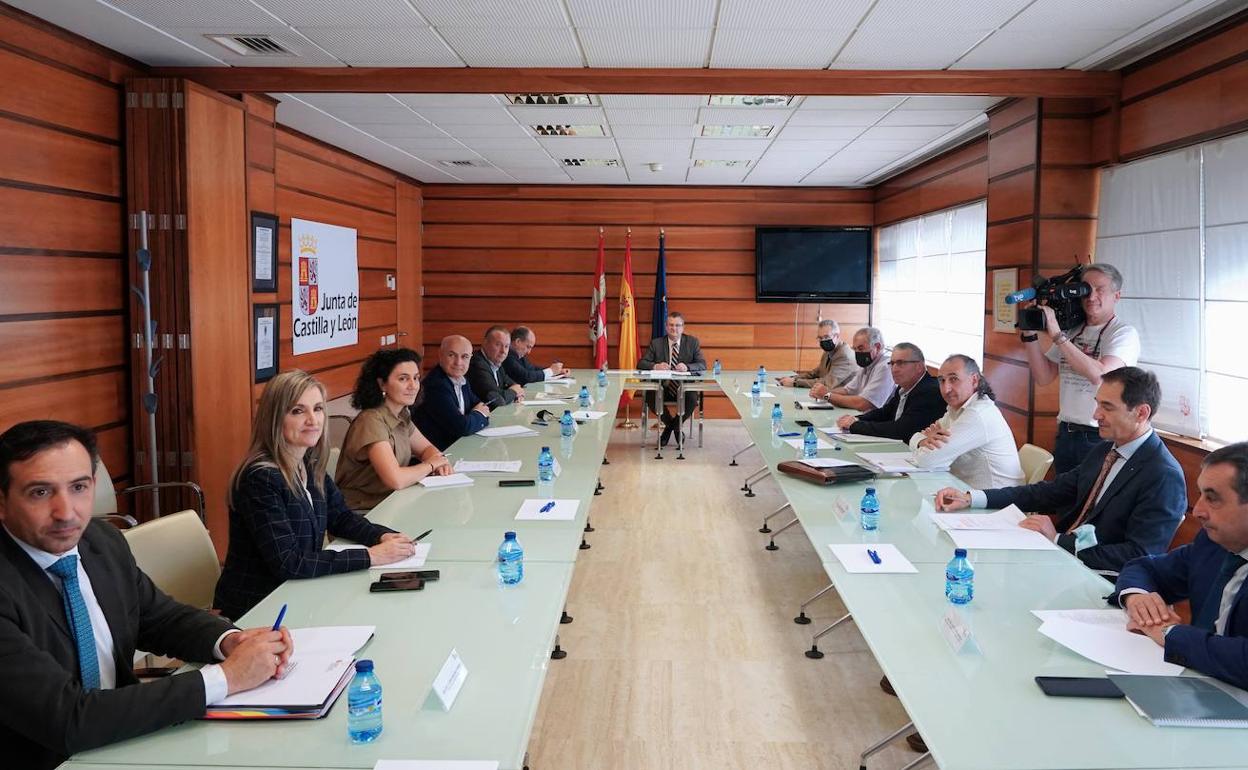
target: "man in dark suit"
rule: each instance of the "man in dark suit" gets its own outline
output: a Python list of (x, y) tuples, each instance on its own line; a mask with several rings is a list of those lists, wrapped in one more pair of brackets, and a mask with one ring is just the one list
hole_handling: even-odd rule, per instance
[[(51, 768), (76, 752), (132, 737), (204, 715), (207, 705), (267, 681), (283, 669), (293, 646), (287, 631), (264, 628), (240, 631), (226, 620), (169, 599), (137, 566), (122, 535), (108, 523), (92, 520), (94, 473), (99, 456), (90, 430), (52, 420), (20, 423), (0, 436), (0, 662), (0, 737), (5, 767)], [(131, 668), (136, 648), (208, 664), (202, 669), (140, 685)]]
[[(1128, 611), (1128, 629), (1141, 632), (1163, 647), (1165, 660), (1210, 675), (1241, 688), (1248, 688), (1248, 564), (1248, 441), (1216, 449), (1205, 458), (1197, 484), (1201, 494), (1191, 514), (1203, 526), (1193, 542), (1164, 555), (1142, 557), (1126, 564), (1117, 581), (1115, 600)], [(1182, 624), (1169, 603), (1190, 599), (1192, 624)]]
[(521, 326), (513, 329), (510, 335), (510, 348), (503, 362), (503, 369), (512, 380), (521, 386), (563, 376), (567, 373), (561, 361), (553, 361), (549, 367), (544, 369), (532, 364), (527, 358), (537, 343), (535, 333), (528, 327)]
[[(701, 351), (699, 341), (695, 336), (683, 334), (684, 318), (681, 313), (673, 311), (668, 313), (665, 324), (667, 336), (653, 339), (637, 365), (638, 370), (667, 370), (700, 374), (706, 371), (706, 364)], [(660, 440), (661, 445), (666, 446), (673, 432), (680, 429), (680, 422), (674, 412), (666, 412), (662, 404), (675, 405), (679, 388), (675, 382), (667, 382), (662, 389), (652, 397), (652, 407), (665, 424)], [(683, 419), (688, 419), (692, 416), (696, 403), (696, 394), (690, 392), (685, 395)]]
[(422, 434), (440, 450), (444, 450), (460, 437), (472, 435), (489, 424), (490, 407), (478, 399), (465, 378), (473, 352), (470, 341), (461, 335), (449, 335), (441, 341), (438, 364), (422, 379), (420, 397), (413, 413), (413, 421)]
[(982, 491), (946, 488), (937, 493), (937, 509), (947, 511), (971, 507), (999, 509), (1014, 504), (1026, 512), (1058, 511), (1057, 523), (1045, 515), (1029, 516), (1019, 525), (1041, 533), (1075, 555), (1089, 568), (1115, 578), (1129, 560), (1149, 554), (1164, 554), (1186, 510), (1186, 486), (1180, 466), (1150, 426), (1160, 398), (1160, 387), (1153, 373), (1134, 367), (1124, 367), (1105, 373), (1096, 394), (1097, 406), (1094, 415), (1103, 441), (1074, 469), (1058, 475), (1054, 480), (1030, 485)]
[(927, 372), (924, 355), (917, 346), (905, 342), (895, 345), (887, 365), (891, 367), (895, 388), (889, 400), (882, 406), (859, 415), (845, 415), (838, 419), (838, 427), (851, 433), (907, 441), (916, 433), (930, 426), (944, 415), (946, 408), (937, 380)]
[(525, 399), (523, 388), (509, 376), (503, 366), (510, 348), (510, 335), (505, 327), (495, 325), (487, 330), (480, 349), (472, 354), (467, 373), (467, 380), (477, 398), (491, 408), (495, 408)]

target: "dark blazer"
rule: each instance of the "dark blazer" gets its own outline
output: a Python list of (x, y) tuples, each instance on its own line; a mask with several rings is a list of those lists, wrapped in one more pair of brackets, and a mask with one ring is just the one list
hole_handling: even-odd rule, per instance
[[(1089, 513), (1084, 523), (1095, 523), (1098, 545), (1078, 551), (1077, 556), (1088, 568), (1118, 574), (1129, 560), (1149, 554), (1164, 554), (1187, 509), (1186, 487), (1182, 470), (1155, 431), (1131, 457), (1103, 493), (1100, 500)], [(1003, 508), (1013, 503), (1026, 512), (1058, 511), (1056, 529), (1063, 533), (1074, 523), (1099, 474), (1104, 460), (1113, 443), (1107, 441), (1093, 448), (1081, 464), (1049, 481), (1029, 485), (985, 491), (989, 508)], [(1057, 544), (1074, 553), (1074, 534), (1061, 534)]]
[(479, 400), (487, 404), (492, 409), (496, 407), (512, 403), (517, 396), (509, 387), (517, 383), (508, 375), (503, 365), (498, 368), (496, 380), (489, 361), (480, 350), (476, 350), (472, 355), (466, 376), (467, 382)]
[(460, 412), (455, 393), (456, 385), (440, 366), (435, 366), (422, 380), (420, 398), (412, 413), (414, 422), (422, 434), (440, 450), (444, 450), (461, 437), (474, 434), (489, 424), (489, 418), (473, 409), (480, 401), (467, 383), (461, 387), (464, 404), (464, 413)]
[(312, 500), (291, 490), (276, 467), (254, 465), (242, 475), (229, 512), (229, 544), (225, 563), (215, 591), (214, 605), (228, 618), (237, 619), (285, 581), (368, 569), (371, 562), (366, 551), (359, 549), (340, 551), (322, 550), (326, 532), (370, 546), (376, 544), (383, 535), (394, 530), (373, 523), (349, 509), (332, 479), (326, 476), (324, 495), (309, 481), (307, 488)]
[(946, 411), (946, 404), (941, 394), (937, 380), (925, 371), (922, 378), (915, 386), (907, 397), (905, 408), (900, 419), (894, 417), (900, 400), (901, 388), (896, 387), (888, 401), (880, 407), (861, 414), (848, 430), (852, 433), (908, 441), (916, 432), (920, 432), (942, 417)]
[[(686, 334), (681, 337), (678, 350), (678, 363), (685, 363), (691, 373), (703, 373), (706, 369), (706, 363), (700, 348), (699, 338)], [(668, 338), (664, 336), (654, 338), (637, 364), (638, 370), (651, 370), (659, 363), (670, 363)]]
[(205, 714), (203, 678), (197, 673), (179, 674), (140, 685), (132, 672), (134, 650), (139, 649), (201, 663), (213, 662), (213, 648), (218, 638), (233, 626), (224, 619), (177, 602), (165, 595), (139, 570), (121, 533), (107, 523), (90, 522), (79, 544), (79, 555), (113, 637), (114, 660), (99, 662), (116, 666), (116, 689), (82, 691), (75, 644), (56, 585), (4, 530), (0, 530), (0, 717), (0, 740), (5, 768), (52, 768), (74, 753), (144, 734)]
[(513, 381), (523, 386), (535, 382), (543, 382), (545, 378), (545, 369), (532, 364), (526, 357), (521, 357), (513, 350), (509, 350), (506, 358), (503, 363), (502, 368)]
[[(1215, 618), (1222, 594), (1210, 595), (1228, 551), (1211, 540), (1202, 529), (1192, 542), (1164, 555), (1146, 556), (1129, 562), (1118, 577), (1111, 602), (1116, 604), (1119, 591), (1128, 588), (1139, 588), (1160, 594), (1167, 603), (1190, 599), (1192, 618), (1199, 618), (1206, 603), (1213, 602)], [(1165, 658), (1168, 662), (1191, 668), (1242, 688), (1248, 688), (1248, 581), (1237, 591), (1230, 610), (1223, 636), (1192, 625), (1179, 625), (1170, 630), (1165, 639)]]

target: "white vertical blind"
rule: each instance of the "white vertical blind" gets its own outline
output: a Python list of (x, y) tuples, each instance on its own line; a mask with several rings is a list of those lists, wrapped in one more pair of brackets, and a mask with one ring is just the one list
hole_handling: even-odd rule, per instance
[(1248, 411), (1243, 403), (1248, 391), (1248, 359), (1245, 355), (1244, 335), (1248, 329), (1248, 133), (1203, 145), (1205, 220), (1204, 227), (1206, 430), (1212, 438), (1229, 441), (1248, 439)]
[(983, 346), (986, 243), (986, 202), (975, 203), (918, 217), (881, 228), (878, 235), (879, 274), (875, 283), (875, 325), (881, 329), (889, 346), (902, 342), (910, 342), (921, 347), (929, 363), (938, 364), (952, 353), (964, 353), (978, 360), (982, 357)]

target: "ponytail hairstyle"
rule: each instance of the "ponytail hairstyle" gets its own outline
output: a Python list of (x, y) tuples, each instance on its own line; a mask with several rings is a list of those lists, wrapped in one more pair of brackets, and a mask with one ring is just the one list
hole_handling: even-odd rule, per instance
[(979, 384), (976, 390), (976, 394), (995, 401), (995, 393), (985, 377), (976, 361), (971, 357), (961, 354), (952, 354), (946, 360), (946, 362), (957, 360), (962, 364), (965, 373), (969, 375), (976, 375), (979, 379)]

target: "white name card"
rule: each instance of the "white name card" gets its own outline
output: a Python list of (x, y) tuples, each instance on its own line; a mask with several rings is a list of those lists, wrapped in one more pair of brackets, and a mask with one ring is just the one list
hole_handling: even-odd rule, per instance
[(450, 711), (466, 679), (468, 672), (462, 660), (454, 648), (441, 668), (432, 685), (433, 692), (442, 705), (443, 710)]
[(941, 635), (955, 654), (975, 650), (976, 646), (971, 628), (957, 608), (951, 606), (941, 618), (939, 624)]

